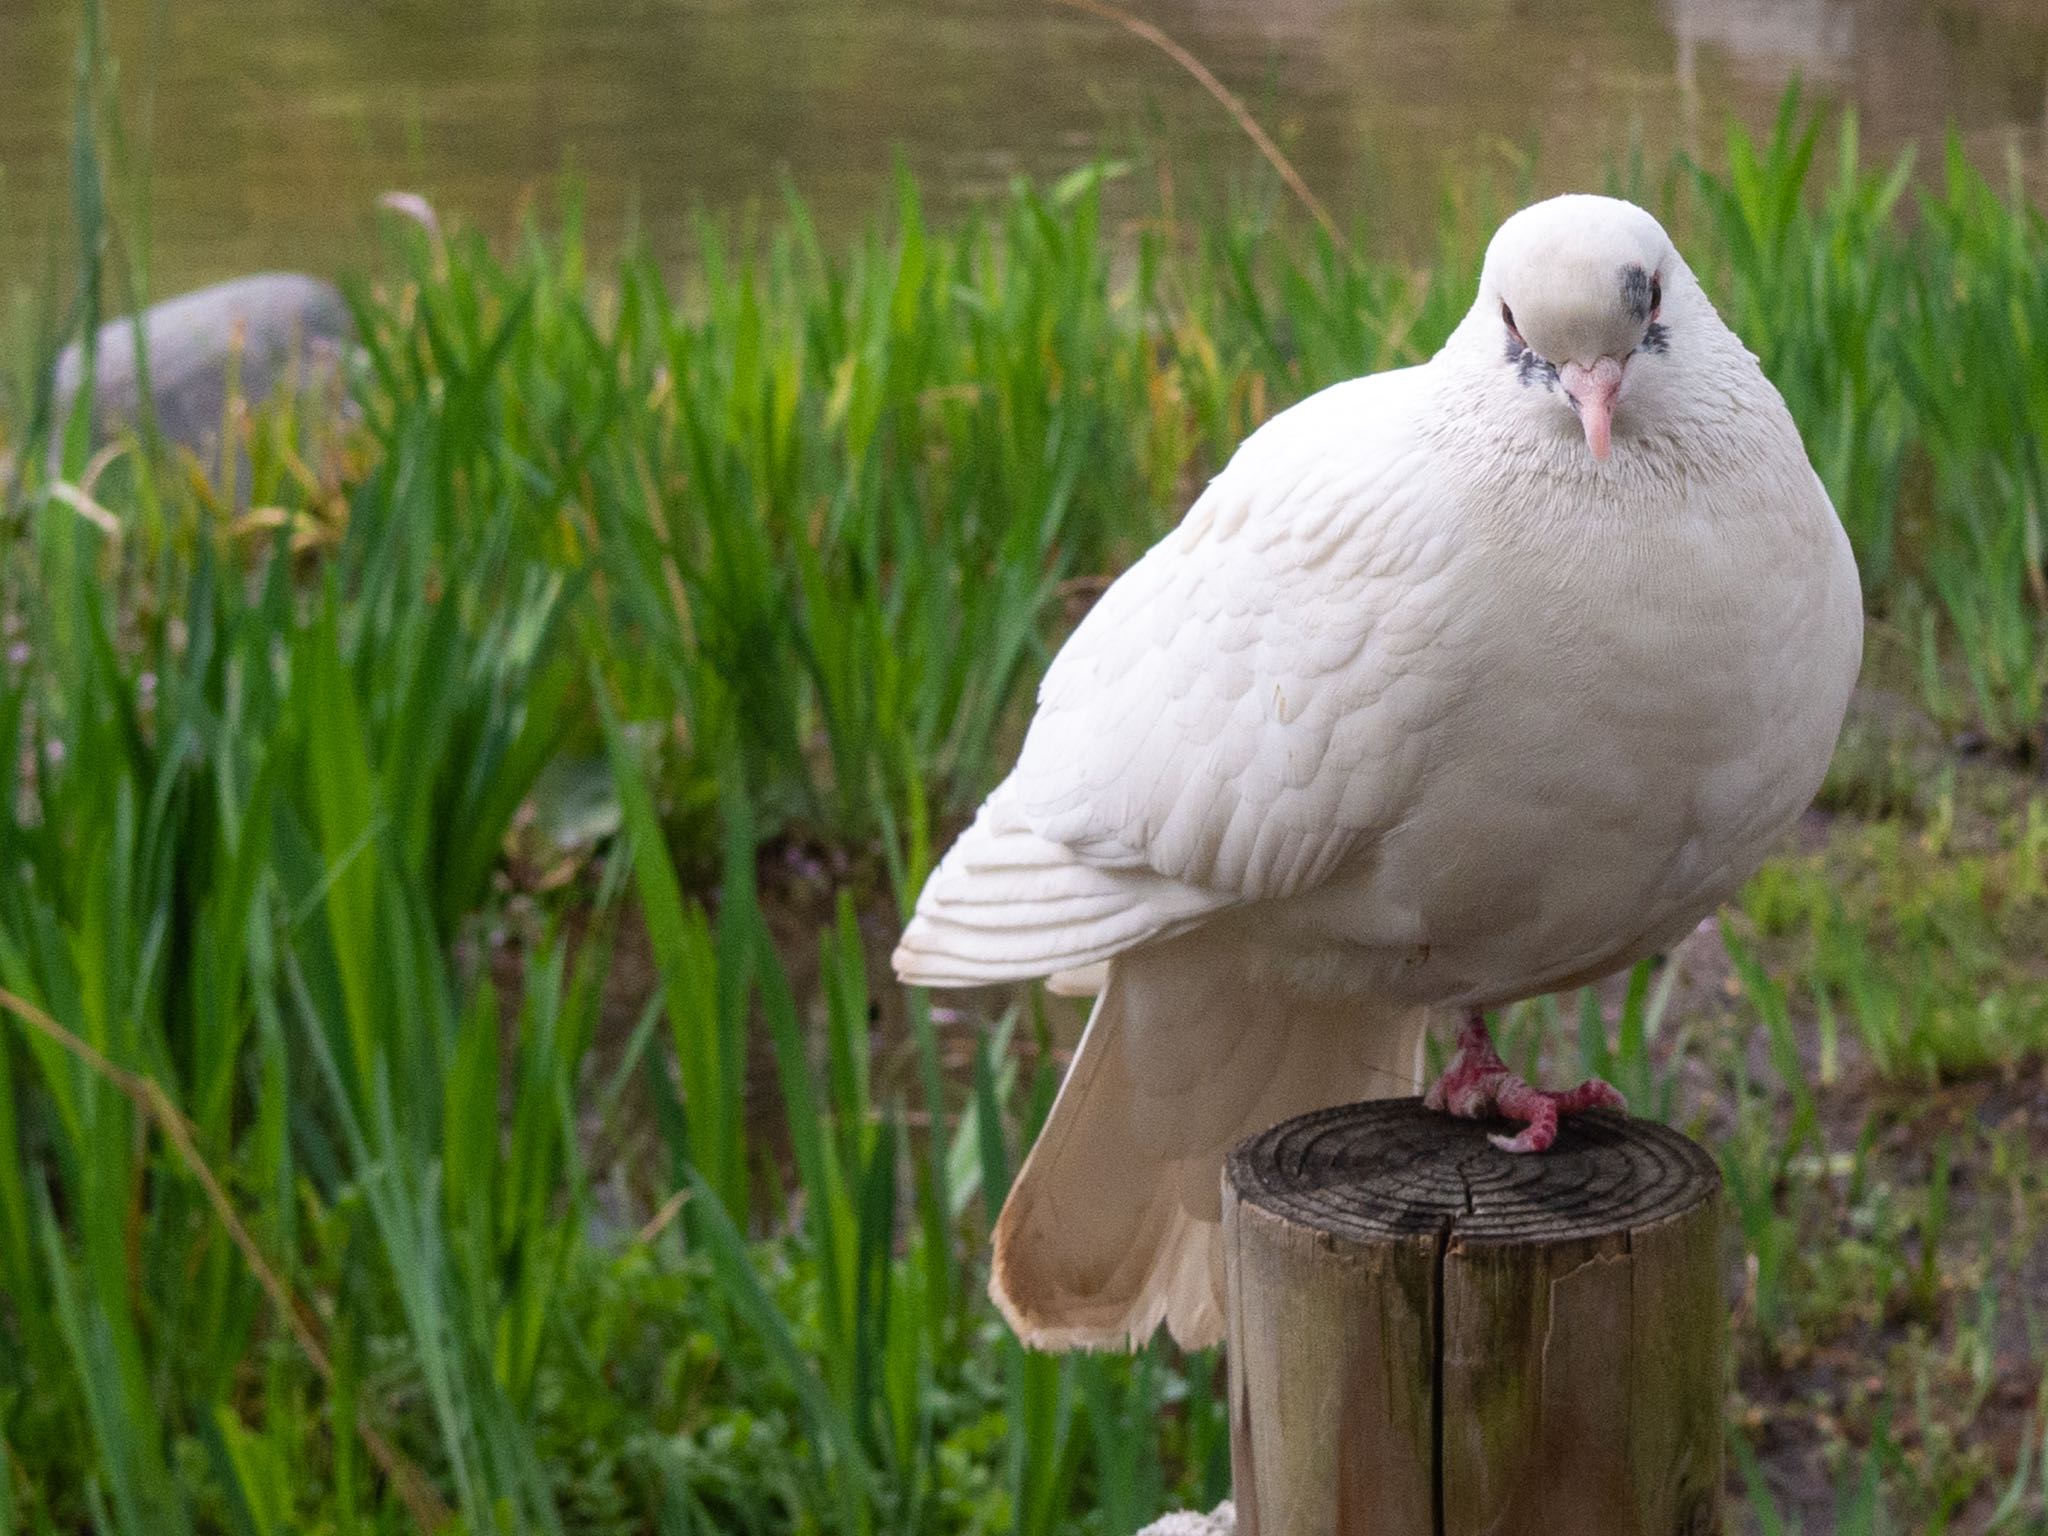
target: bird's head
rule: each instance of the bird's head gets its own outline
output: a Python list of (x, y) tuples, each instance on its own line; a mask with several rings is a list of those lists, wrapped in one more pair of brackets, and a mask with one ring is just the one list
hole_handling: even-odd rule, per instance
[(1594, 195), (1567, 195), (1540, 202), (1513, 215), (1498, 229), (1486, 253), (1477, 302), (1466, 326), (1495, 335), (1494, 366), (1503, 368), (1529, 393), (1529, 408), (1541, 414), (1573, 412), (1593, 458), (1604, 461), (1611, 451), (1615, 419), (1645, 394), (1642, 374), (1656, 369), (1675, 345), (1672, 301), (1697, 289), (1662, 226), (1649, 213), (1626, 201)]

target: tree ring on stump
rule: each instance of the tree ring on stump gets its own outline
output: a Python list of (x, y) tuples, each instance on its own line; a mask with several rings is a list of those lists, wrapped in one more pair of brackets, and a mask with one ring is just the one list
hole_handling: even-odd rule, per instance
[(1694, 1208), (1720, 1188), (1720, 1173), (1706, 1150), (1666, 1126), (1603, 1109), (1563, 1119), (1554, 1147), (1542, 1154), (1503, 1153), (1486, 1139), (1502, 1124), (1456, 1119), (1408, 1097), (1341, 1106), (1286, 1121), (1244, 1142), (1228, 1159), (1227, 1178), (1239, 1199), (1318, 1232), (1363, 1243), (1452, 1230), (1461, 1244), (1552, 1242), (1595, 1238), (1658, 1224)]

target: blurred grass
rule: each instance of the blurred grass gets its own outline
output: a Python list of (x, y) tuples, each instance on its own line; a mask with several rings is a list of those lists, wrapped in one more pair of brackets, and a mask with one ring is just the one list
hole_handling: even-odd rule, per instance
[[(1105, 229), (1099, 169), (935, 228), (907, 180), (865, 238), (827, 251), (795, 201), (765, 231), (705, 226), (696, 269), (679, 279), (633, 251), (593, 273), (575, 211), (507, 253), (395, 223), (388, 269), (355, 287), (359, 424), (337, 441), (310, 401), (230, 420), (251, 461), (255, 511), (238, 513), (161, 443), (96, 456), (84, 415), (50, 421), (49, 344), (97, 316), (112, 238), (87, 81), (80, 98), (77, 303), (17, 322), (0, 448), (9, 536), (1, 553), (0, 984), (109, 1067), (28, 1026), (0, 1048), (0, 1531), (387, 1531), (435, 1522), (463, 1531), (1129, 1531), (1172, 1503), (1209, 1505), (1228, 1490), (1227, 1433), (1213, 1357), (1048, 1358), (1019, 1350), (981, 1297), (985, 1229), (1056, 1083), (1048, 1021), (1029, 999), (967, 1036), (917, 995), (897, 1007), (869, 957), (948, 832), (1004, 764), (1039, 668), (1088, 593), (1153, 539), (1256, 421), (1333, 379), (1424, 359), (1464, 311), (1495, 208), (1447, 204), (1433, 269), (1412, 271), (1247, 203), (1212, 221)], [(1990, 1400), (2000, 1267), (2033, 1263), (2025, 1229), (1987, 1259), (1989, 1310), (1961, 1318), (1942, 1271), (1951, 1166), (1883, 1160), (1884, 1106), (1846, 1129), (1830, 1120), (1844, 1034), (1879, 1082), (1937, 1086), (2039, 1063), (2041, 1008), (1998, 944), (2003, 921), (2039, 919), (2042, 810), (2030, 800), (1994, 855), (1923, 867), (1943, 814), (1912, 805), (1846, 898), (1838, 866), (1773, 865), (1748, 900), (1732, 1030), (1640, 970), (1615, 1008), (1593, 993), (1526, 1011), (1514, 1040), (1567, 1039), (1649, 1111), (1683, 1120), (1708, 1063), (1747, 1277), (1737, 1353), (1767, 1376), (1850, 1320), (1904, 1309), (1961, 1362), (1955, 1407), (1928, 1345), (1843, 1445), (1840, 1529), (1877, 1530), (1990, 1504), (2002, 1530), (2040, 1529), (2048, 1446), (1991, 1466), (1936, 1438)], [(2024, 760), (2042, 747), (2042, 217), (1951, 154), (1937, 189), (1859, 162), (1853, 119), (1829, 128), (1791, 100), (1771, 136), (1730, 135), (1725, 170), (1671, 166), (1662, 211), (1790, 403), (1856, 544), (1886, 658), (1941, 724)], [(835, 860), (837, 899), (813, 952), (779, 928), (767, 847)], [(2039, 1172), (2009, 1141), (1961, 1140), (2007, 1171), (2015, 1209), (2046, 1213)], [(1748, 1438), (1739, 1439), (1759, 1529), (1786, 1528)], [(644, 950), (652, 997), (616, 1006), (612, 970)], [(1808, 1251), (1838, 1218), (1862, 1243)]]

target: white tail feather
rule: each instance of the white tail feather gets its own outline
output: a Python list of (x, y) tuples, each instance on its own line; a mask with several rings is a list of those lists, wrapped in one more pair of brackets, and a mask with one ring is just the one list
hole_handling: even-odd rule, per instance
[(1280, 1120), (1337, 1103), (1417, 1091), (1426, 1014), (1421, 1010), (1301, 1001), (1254, 982), (1236, 946), (1193, 935), (1116, 957), (1048, 1121), (1009, 1194), (996, 1227), (991, 1294), (1021, 1338), (1038, 1348), (1133, 1348), (1146, 1342), (1162, 1321), (1184, 1348), (1217, 1343), (1223, 1330), (1220, 1194), (1221, 1162), (1239, 1140)]

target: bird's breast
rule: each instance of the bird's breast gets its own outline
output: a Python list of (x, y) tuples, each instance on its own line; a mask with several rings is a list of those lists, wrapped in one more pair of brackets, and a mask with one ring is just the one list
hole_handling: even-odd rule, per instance
[(1446, 643), (1459, 650), (1459, 699), (1437, 727), (1405, 816), (1314, 903), (1311, 919), (1382, 976), (1370, 983), (1419, 1002), (1499, 1002), (1631, 961), (1728, 897), (1812, 798), (1831, 753), (1860, 653), (1860, 595), (1832, 513), (1815, 487), (1826, 524), (1747, 505), (1707, 504), (1614, 540), (1475, 547), (1456, 585), (1458, 611), (1445, 624)]

